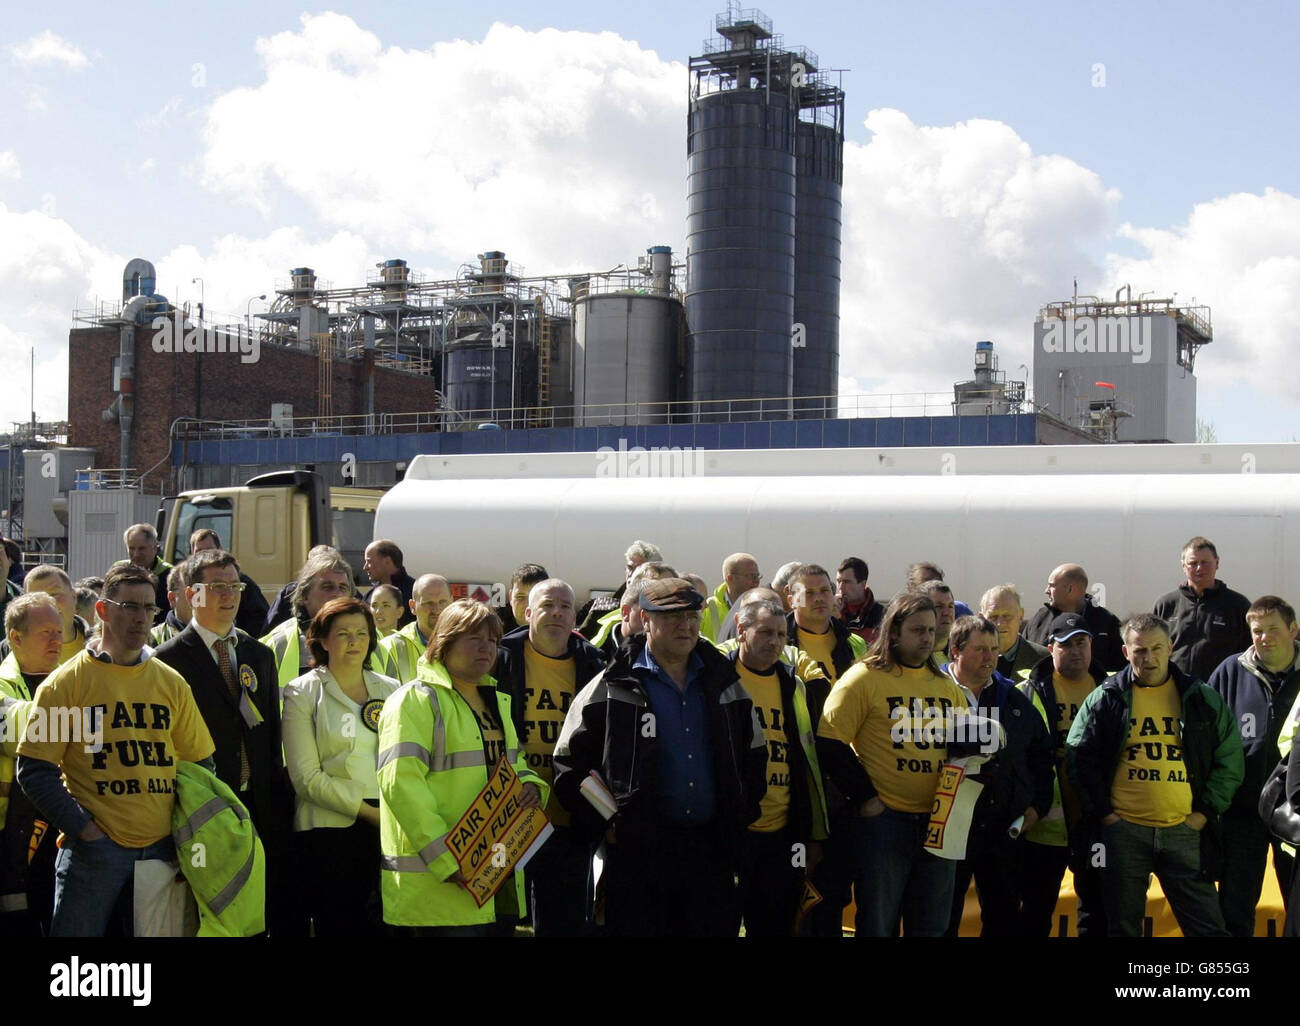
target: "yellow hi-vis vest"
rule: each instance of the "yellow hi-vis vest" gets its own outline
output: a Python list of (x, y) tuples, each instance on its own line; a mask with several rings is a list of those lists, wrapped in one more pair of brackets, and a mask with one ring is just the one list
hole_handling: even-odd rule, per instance
[(417, 666), (427, 647), (421, 639), (417, 623), (413, 621), (404, 627), (385, 638), (380, 643), (376, 652), (376, 661), (379, 666), (372, 667), (377, 672), (396, 679), (405, 684), (417, 679)]
[[(487, 784), (488, 770), (481, 731), (473, 711), (455, 690), (443, 664), (420, 660), (417, 679), (396, 690), (386, 701), (380, 716), (378, 770), (380, 796), (381, 888), (385, 923), (404, 926), (462, 926), (494, 923), (494, 901), (479, 908), (468, 891), (454, 880), (459, 865), (446, 846), (447, 834)], [(538, 785), (544, 807), (551, 788), (528, 767), (526, 757), (519, 745), (506, 693), (495, 691), (498, 715), (504, 731), (507, 757), (521, 781)], [(526, 909), (522, 873), (513, 873), (519, 909)], [(478, 686), (495, 686), (493, 678), (484, 675)]]
[(598, 630), (590, 643), (597, 648), (602, 648), (612, 635), (614, 627), (620, 625), (622, 621), (621, 608), (617, 608), (597, 619)]
[(722, 625), (730, 609), (730, 602), (728, 598), (725, 581), (707, 598), (703, 607), (700, 630), (701, 636), (712, 643), (716, 644)]
[[(1297, 730), (1300, 725), (1300, 696), (1296, 701), (1284, 721), (1279, 734), (1278, 747), (1280, 758), (1284, 759), (1289, 756)], [(0, 667), (1, 672), (4, 667)]]
[[(1053, 790), (1052, 805), (1047, 815), (1033, 826), (1025, 835), (1026, 840), (1041, 844), (1061, 847), (1068, 844), (1068, 830), (1064, 815), (1063, 803), (1060, 788), (1060, 775), (1063, 768), (1058, 759), (1057, 772), (1053, 774)], [(1015, 685), (1031, 703), (1042, 719), (1046, 728), (1051, 728), (1046, 710), (1037, 691), (1026, 680)]]
[(0, 665), (0, 830), (6, 821), (10, 792), (15, 785), (17, 748), (25, 733), (32, 706), (32, 697), (14, 655), (11, 651)]
[(173, 836), (181, 869), (194, 894), (200, 915), (199, 936), (248, 937), (265, 930), (266, 863), (264, 850), (246, 810), (232, 789), (207, 769), (191, 762), (177, 761), (174, 785), (175, 799), (172, 816)]

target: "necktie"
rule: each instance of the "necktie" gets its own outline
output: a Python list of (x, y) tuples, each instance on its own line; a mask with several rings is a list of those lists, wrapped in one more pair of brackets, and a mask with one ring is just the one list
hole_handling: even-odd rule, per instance
[[(215, 651), (220, 671), (225, 680), (233, 699), (238, 705), (240, 698), (240, 688), (230, 656), (229, 644), (224, 638), (214, 644)], [(247, 783), (250, 777), (250, 769), (245, 742), (241, 732), (241, 736), (239, 744), (240, 756), (240, 769), (239, 790), (243, 788)]]

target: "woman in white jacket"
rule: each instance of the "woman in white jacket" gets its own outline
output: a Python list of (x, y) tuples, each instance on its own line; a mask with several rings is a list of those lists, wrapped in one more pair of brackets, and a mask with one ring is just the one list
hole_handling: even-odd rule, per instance
[(370, 607), (356, 598), (330, 600), (315, 616), (305, 636), (315, 668), (287, 684), (284, 689), (282, 731), (287, 768), (296, 794), (294, 828), (299, 834), (305, 904), (314, 921), (316, 936), (353, 936), (378, 932), (380, 920), (379, 898), (378, 717), (385, 699), (400, 686), (396, 680), (364, 669), (378, 641)]

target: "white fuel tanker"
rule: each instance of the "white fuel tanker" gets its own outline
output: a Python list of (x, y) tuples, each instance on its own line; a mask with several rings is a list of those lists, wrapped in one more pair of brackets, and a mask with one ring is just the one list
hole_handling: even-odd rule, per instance
[(678, 571), (695, 571), (716, 585), (727, 553), (751, 551), (767, 578), (786, 560), (818, 562), (832, 570), (848, 554), (867, 559), (876, 596), (886, 598), (900, 586), (906, 565), (923, 559), (937, 562), (959, 598), (971, 604), (993, 583), (1015, 582), (1032, 613), (1051, 568), (1066, 561), (1085, 566), (1098, 600), (1119, 614), (1150, 609), (1153, 599), (1180, 583), (1179, 548), (1191, 536), (1207, 535), (1219, 547), (1222, 580), (1251, 597), (1269, 593), (1300, 600), (1300, 444), (1135, 445), (699, 451), (619, 449), (592, 453), (419, 456), (378, 505), (374, 536), (397, 541), (413, 574), (434, 570), (459, 583), (486, 585), (499, 601), (513, 567), (535, 561), (572, 583), (579, 597), (615, 588), (623, 578), (623, 552), (634, 538), (655, 542)]

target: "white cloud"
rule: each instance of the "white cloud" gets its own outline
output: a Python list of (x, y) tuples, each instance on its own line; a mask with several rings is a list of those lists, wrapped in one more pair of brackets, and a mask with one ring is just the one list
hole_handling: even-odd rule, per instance
[(323, 223), (357, 232), (396, 257), (423, 250), (451, 268), (485, 248), (500, 248), (535, 272), (613, 266), (652, 243), (680, 241), (685, 226), (683, 178), (686, 69), (611, 33), (535, 32), (495, 24), (481, 41), (442, 42), (425, 51), (388, 46), (341, 14), (303, 17), (301, 29), (257, 41), (266, 79), (258, 86), (225, 93), (210, 107), (199, 177), (206, 186), (272, 214), (280, 189), (299, 195)]
[(21, 178), (21, 171), (18, 159), (13, 150), (2, 150), (0, 154), (0, 180), (7, 179), (15, 180)]
[(48, 105), (41, 90), (32, 88), (25, 91), (25, 107), (29, 112), (36, 113), (44, 113), (48, 111)]
[(1195, 370), (1202, 385), (1248, 382), (1296, 405), (1300, 401), (1288, 372), (1300, 341), (1295, 312), (1300, 306), (1300, 197), (1269, 188), (1262, 194), (1234, 194), (1195, 205), (1186, 224), (1173, 229), (1138, 228), (1125, 223), (1118, 234), (1137, 243), (1144, 252), (1132, 257), (1113, 255), (1106, 260), (1110, 289), (1130, 283), (1134, 292), (1153, 290), (1162, 298), (1177, 292), (1177, 302), (1211, 306), (1215, 338), (1198, 356)]
[(120, 292), (121, 258), (90, 243), (64, 221), (40, 212), (11, 210), (0, 204), (0, 315), (0, 365), (10, 370), (18, 387), (0, 390), (0, 431), (12, 421), (26, 421), (31, 414), (26, 376), (32, 346), (36, 352), (36, 412), (42, 421), (67, 418), (67, 340), (73, 306), (88, 310), (97, 296), (114, 301)]
[(14, 44), (10, 49), (15, 62), (24, 65), (62, 65), (73, 70), (80, 70), (90, 65), (90, 60), (79, 46), (66, 40), (47, 29), (18, 44)]
[(1086, 251), (1108, 233), (1120, 194), (1104, 187), (1097, 175), (1065, 157), (1036, 155), (1011, 127), (997, 121), (975, 120), (944, 127), (919, 127), (898, 110), (870, 111), (864, 124), (874, 134), (868, 143), (845, 145), (841, 373), (869, 392), (946, 391), (954, 381), (971, 377), (975, 340), (993, 339), (1008, 377), (1021, 377), (1016, 366), (1029, 363), (1033, 318), (1041, 304), (1069, 291), (1072, 276), (1099, 272)]
[(156, 170), (157, 162), (153, 157), (149, 157), (139, 163), (136, 168), (136, 173), (142, 175), (147, 176), (151, 175)]

